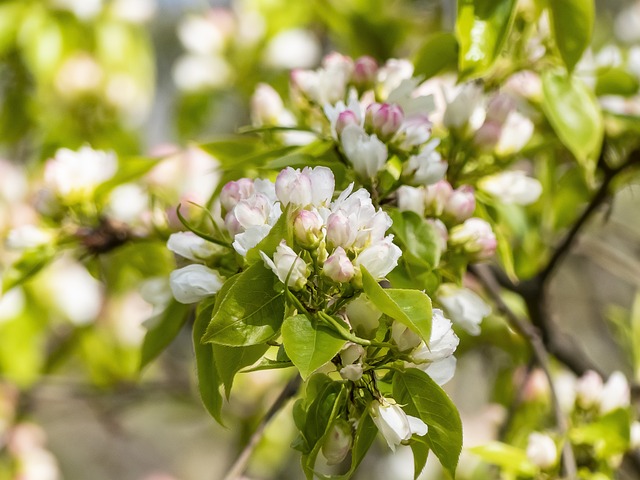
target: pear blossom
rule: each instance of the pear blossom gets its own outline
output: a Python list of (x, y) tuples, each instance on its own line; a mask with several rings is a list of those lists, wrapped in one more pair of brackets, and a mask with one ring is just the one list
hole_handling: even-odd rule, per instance
[(345, 126), (340, 137), (342, 147), (347, 158), (352, 165), (357, 174), (364, 178), (371, 179), (375, 177), (379, 171), (383, 169), (386, 163), (388, 154), (387, 146), (374, 134), (369, 136), (362, 127), (358, 125), (353, 124)]
[(347, 304), (345, 311), (349, 322), (354, 332), (358, 335), (364, 338), (370, 338), (375, 332), (379, 325), (379, 321), (382, 316), (382, 312), (373, 304), (366, 294), (363, 293)]
[(167, 248), (171, 251), (184, 258), (196, 262), (201, 262), (211, 256), (218, 252), (219, 248), (218, 246), (198, 236), (191, 232), (179, 232), (171, 234), (167, 243)]
[(179, 269), (174, 270), (170, 275), (170, 286), (176, 300), (181, 303), (188, 304), (197, 302), (218, 292), (224, 283), (224, 279), (220, 276), (218, 272), (203, 265), (197, 264), (192, 264)]
[(528, 205), (537, 201), (542, 192), (542, 187), (540, 183), (537, 179), (527, 176), (525, 172), (521, 171), (510, 171), (499, 173), (482, 178), (478, 184), (479, 189), (495, 197), (505, 204), (509, 204)]
[(395, 268), (402, 253), (401, 249), (392, 243), (393, 235), (389, 235), (382, 240), (367, 247), (359, 254), (354, 263), (356, 267), (365, 267), (368, 272), (376, 279), (382, 279)]
[(55, 193), (64, 198), (73, 199), (83, 198), (92, 194), (96, 187), (114, 176), (117, 169), (117, 161), (114, 153), (95, 150), (88, 146), (83, 146), (77, 152), (65, 148), (59, 149), (53, 158), (47, 161), (45, 168), (45, 182)]
[(395, 447), (404, 441), (408, 441), (412, 435), (425, 436), (428, 430), (427, 426), (421, 419), (406, 414), (400, 406), (382, 397), (380, 401), (376, 400), (372, 403), (371, 408), (372, 419), (387, 442), (392, 451), (395, 451)]
[(552, 467), (558, 462), (558, 450), (556, 445), (552, 438), (547, 435), (538, 432), (534, 432), (529, 435), (526, 451), (527, 458), (535, 465), (543, 469), (547, 469)]
[(490, 307), (476, 294), (472, 291), (464, 287), (459, 287), (450, 283), (444, 283), (439, 288), (436, 295), (437, 300), (443, 307), (450, 319), (471, 335), (479, 335), (481, 330), (480, 325), (482, 319), (491, 313)]
[(309, 273), (309, 267), (296, 253), (292, 248), (288, 246), (284, 240), (278, 246), (273, 256), (273, 260), (261, 251), (260, 254), (266, 267), (270, 268), (276, 275), (280, 281), (287, 284), (291, 289), (299, 290), (306, 284)]
[(323, 272), (327, 277), (336, 282), (348, 282), (355, 276), (355, 268), (342, 247), (337, 247), (333, 253), (324, 261)]

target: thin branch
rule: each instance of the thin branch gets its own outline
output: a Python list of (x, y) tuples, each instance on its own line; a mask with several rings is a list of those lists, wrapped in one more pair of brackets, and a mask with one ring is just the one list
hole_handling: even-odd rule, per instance
[(273, 404), (262, 419), (260, 423), (244, 448), (226, 475), (224, 480), (240, 480), (242, 477), (248, 465), (250, 458), (262, 437), (269, 422), (286, 403), (291, 398), (296, 395), (301, 384), (301, 377), (297, 375), (289, 381)]
[[(568, 422), (561, 409), (550, 372), (549, 356), (538, 330), (532, 325), (520, 319), (504, 302), (502, 298), (499, 285), (487, 267), (482, 265), (472, 265), (469, 270), (478, 279), (494, 302), (498, 309), (507, 319), (511, 326), (515, 329), (529, 341), (536, 361), (546, 376), (549, 386), (552, 405), (558, 430), (562, 437), (566, 438), (568, 430)], [(570, 479), (577, 479), (577, 466), (574, 454), (569, 441), (565, 441), (562, 453), (563, 460), (562, 467), (565, 475)]]

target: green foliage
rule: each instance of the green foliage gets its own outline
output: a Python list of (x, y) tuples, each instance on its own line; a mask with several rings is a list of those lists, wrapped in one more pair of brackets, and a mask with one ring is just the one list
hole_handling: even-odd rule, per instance
[(401, 212), (395, 209), (388, 212), (393, 220), (392, 230), (403, 247), (403, 256), (409, 259), (410, 262), (420, 267), (424, 267), (430, 269), (434, 269), (440, 261), (441, 252), (438, 234), (431, 225), (425, 219), (414, 212), (409, 211)]
[(414, 59), (415, 71), (416, 75), (423, 75), (426, 80), (446, 70), (454, 70), (457, 68), (458, 48), (457, 40), (453, 34), (446, 32), (439, 32), (427, 38), (423, 45), (416, 54)]
[(563, 60), (568, 70), (572, 71), (586, 49), (589, 45), (594, 26), (595, 16), (595, 0), (551, 0), (547, 2), (549, 10), (551, 25), (556, 45)]
[(543, 108), (548, 119), (562, 143), (571, 151), (589, 177), (594, 173), (598, 156), (602, 145), (603, 131), (603, 121), (601, 111), (594, 96), (578, 78), (570, 76), (560, 71), (547, 71), (542, 75), (543, 95)]
[(417, 290), (389, 289), (383, 289), (366, 270), (362, 267), (362, 277), (364, 290), (369, 298), (377, 308), (390, 317), (406, 326), (416, 333), (428, 344), (430, 338), (432, 313), (431, 301), (425, 293)]
[(316, 370), (328, 362), (338, 353), (345, 343), (344, 339), (337, 337), (335, 332), (310, 318), (306, 315), (298, 314), (285, 319), (282, 326), (282, 336), (284, 347), (288, 356), (299, 371), (304, 380)]
[(428, 425), (429, 429), (426, 436), (427, 444), (440, 461), (443, 467), (454, 477), (462, 445), (462, 426), (459, 414), (455, 406), (446, 394), (427, 374), (420, 370), (412, 368), (402, 372), (396, 372), (393, 379), (393, 394), (396, 401), (403, 405), (406, 412), (421, 419)]
[(483, 445), (471, 448), (471, 451), (477, 455), (486, 462), (498, 466), (506, 472), (528, 478), (532, 477), (538, 472), (538, 468), (528, 459), (526, 452), (519, 448), (503, 443), (494, 441)]
[(173, 340), (178, 335), (188, 318), (190, 310), (188, 306), (172, 300), (163, 312), (154, 318), (147, 321), (148, 329), (143, 342), (141, 353), (140, 368), (142, 369), (157, 357)]
[(202, 338), (202, 342), (211, 342), (221, 345), (240, 347), (263, 343), (273, 338), (279, 333), (280, 327), (284, 319), (284, 294), (274, 289), (275, 278), (272, 271), (259, 262), (253, 265), (237, 276), (223, 296), (220, 291), (221, 301), (219, 307), (213, 315), (205, 334)]
[(494, 63), (501, 51), (509, 33), (514, 16), (516, 0), (457, 0), (458, 12), (455, 31), (460, 50), (458, 59), (460, 76), (464, 78), (475, 78), (488, 72)]

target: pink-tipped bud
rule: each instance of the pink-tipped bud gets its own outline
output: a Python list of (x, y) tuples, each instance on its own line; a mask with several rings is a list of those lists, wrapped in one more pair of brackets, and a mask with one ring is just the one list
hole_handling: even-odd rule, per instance
[(355, 270), (354, 266), (348, 257), (345, 251), (342, 247), (338, 247), (327, 259), (324, 263), (323, 271), (326, 276), (335, 282), (342, 283), (349, 282), (355, 274)]
[(404, 115), (400, 106), (393, 104), (385, 104), (373, 103), (366, 109), (365, 120), (365, 127), (370, 131), (378, 135), (379, 139), (389, 139), (398, 131), (404, 119)]
[(441, 180), (432, 185), (427, 186), (425, 189), (425, 212), (427, 216), (432, 216), (439, 217), (443, 212), (446, 204), (454, 190), (446, 180)]
[(471, 217), (475, 209), (475, 198), (473, 186), (464, 185), (453, 191), (446, 202), (444, 209), (444, 214), (455, 223), (459, 223)]
[(375, 59), (369, 56), (363, 56), (356, 59), (352, 76), (352, 81), (355, 86), (363, 89), (367, 89), (372, 87), (378, 72), (378, 65)]
[(323, 221), (321, 216), (317, 212), (308, 210), (301, 210), (296, 217), (294, 221), (294, 232), (296, 240), (303, 248), (313, 248), (317, 246), (323, 237), (322, 227), (323, 229)]
[(229, 182), (222, 188), (220, 195), (220, 200), (223, 207), (226, 211), (232, 210), (240, 200), (246, 199), (254, 193), (254, 186), (253, 181), (247, 178), (242, 178), (238, 180)]
[(359, 121), (357, 115), (353, 111), (349, 110), (345, 110), (339, 114), (337, 119), (335, 128), (338, 135), (341, 135), (342, 131), (349, 125), (358, 125)]
[(497, 247), (497, 240), (489, 224), (484, 220), (477, 218), (471, 218), (466, 220), (463, 224), (458, 225), (451, 230), (449, 238), (449, 243), (453, 245), (461, 246), (465, 252), (469, 255), (472, 261), (479, 261), (488, 259), (493, 256)]

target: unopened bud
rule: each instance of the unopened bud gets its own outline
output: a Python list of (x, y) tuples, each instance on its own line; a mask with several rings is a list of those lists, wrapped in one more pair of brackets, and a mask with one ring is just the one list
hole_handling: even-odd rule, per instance
[(323, 236), (322, 228), (323, 226), (323, 221), (321, 216), (317, 212), (308, 210), (301, 210), (296, 217), (294, 221), (294, 232), (296, 240), (303, 248), (313, 248), (318, 245)]
[(547, 469), (555, 465), (558, 459), (558, 452), (555, 442), (548, 435), (535, 432), (530, 434), (526, 450), (526, 454), (529, 460), (537, 466), (543, 469)]
[(326, 276), (332, 280), (340, 283), (349, 282), (355, 274), (355, 270), (354, 266), (348, 257), (345, 251), (342, 247), (338, 247), (327, 259), (324, 264), (323, 271)]
[(347, 305), (346, 312), (349, 322), (353, 330), (358, 336), (366, 338), (371, 338), (374, 334), (379, 325), (379, 321), (382, 315), (381, 311), (377, 309), (365, 294), (361, 294), (360, 296), (353, 300)]
[(362, 89), (368, 89), (372, 87), (376, 78), (378, 70), (378, 65), (375, 59), (369, 56), (363, 56), (356, 59), (352, 76), (352, 81), (355, 86)]
[(471, 217), (475, 209), (475, 197), (473, 187), (465, 185), (453, 191), (449, 197), (444, 207), (444, 214), (456, 223), (459, 223)]
[(425, 211), (427, 216), (438, 216), (442, 215), (446, 204), (453, 191), (453, 189), (449, 183), (445, 180), (442, 180), (432, 185), (427, 186), (425, 190)]
[(497, 245), (497, 240), (489, 224), (484, 220), (477, 218), (469, 218), (464, 223), (453, 228), (450, 233), (449, 242), (454, 245), (462, 246), (465, 252), (470, 255), (472, 261), (486, 260), (494, 255)]
[(349, 423), (339, 418), (331, 427), (324, 443), (322, 446), (322, 453), (327, 460), (327, 464), (331, 465), (335, 465), (340, 463), (344, 460), (351, 449), (353, 441), (352, 431)]
[(336, 123), (335, 127), (337, 135), (341, 135), (342, 131), (349, 125), (358, 125), (359, 121), (357, 115), (353, 111), (349, 110), (345, 110), (339, 114)]
[(385, 104), (372, 103), (366, 110), (365, 119), (365, 125), (367, 129), (378, 135), (380, 139), (389, 139), (398, 131), (404, 119), (404, 113), (399, 105), (383, 103)]

